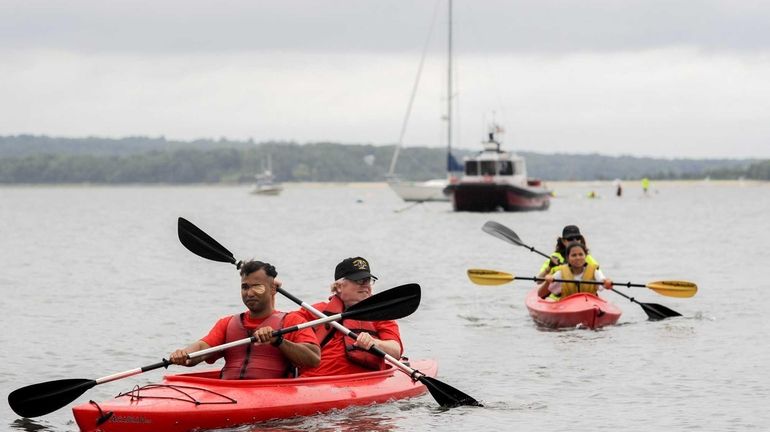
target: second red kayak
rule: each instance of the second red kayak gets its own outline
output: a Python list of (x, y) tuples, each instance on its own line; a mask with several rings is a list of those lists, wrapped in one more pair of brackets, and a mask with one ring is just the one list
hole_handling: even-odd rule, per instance
[[(135, 432), (147, 431), (180, 432), (201, 429), (222, 428), (280, 418), (309, 415), (337, 408), (383, 402), (424, 394), (427, 390), (423, 384), (393, 367), (386, 370), (336, 376), (289, 379), (243, 380), (222, 380), (218, 378), (219, 371), (183, 374), (166, 376), (161, 383), (148, 385), (123, 393), (108, 401), (78, 405), (72, 409), (80, 431), (101, 432), (118, 431)], [(436, 377), (437, 363), (432, 360), (412, 361), (411, 366), (430, 377)]]
[(537, 288), (527, 294), (525, 303), (530, 315), (537, 324), (552, 328), (565, 328), (581, 326), (592, 329), (614, 324), (618, 321), (622, 312), (619, 308), (595, 295), (587, 293), (577, 293), (557, 301), (549, 301), (541, 299), (537, 294)]

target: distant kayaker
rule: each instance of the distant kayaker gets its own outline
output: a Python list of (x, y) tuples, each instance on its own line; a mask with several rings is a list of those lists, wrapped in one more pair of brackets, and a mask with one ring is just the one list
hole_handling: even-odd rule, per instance
[(548, 298), (552, 300), (557, 301), (562, 298), (578, 292), (597, 294), (597, 289), (601, 285), (560, 282), (553, 281), (556, 279), (561, 279), (579, 281), (594, 281), (603, 282), (603, 288), (608, 289), (612, 288), (612, 281), (606, 278), (598, 267), (594, 264), (587, 263), (586, 259), (588, 252), (587, 246), (577, 241), (576, 241), (568, 244), (565, 251), (568, 263), (558, 266), (555, 273), (544, 275), (545, 281), (538, 287), (538, 295), (542, 298)]
[(212, 363), (221, 357), (225, 357), (225, 364), (219, 376), (224, 379), (243, 379), (276, 378), (291, 376), (295, 368), (314, 367), (320, 365), (320, 349), (313, 330), (309, 328), (289, 333), (282, 337), (272, 337), (272, 332), (276, 329), (293, 326), (307, 321), (301, 314), (279, 312), (274, 309), (277, 271), (271, 264), (258, 261), (248, 261), (240, 268), (241, 282), (241, 298), (249, 311), (221, 318), (206, 336), (184, 348), (173, 351), (168, 359), (175, 364), (190, 366), (200, 363), (203, 359), (191, 360), (186, 356), (190, 353), (229, 342), (240, 340), (255, 335), (260, 342), (235, 347), (205, 357), (206, 363)]
[[(565, 263), (565, 255), (566, 245), (573, 241), (577, 241), (587, 246), (586, 240), (576, 225), (568, 225), (563, 228), (561, 237), (557, 237), (555, 251), (551, 254), (551, 258), (545, 261), (541, 267), (537, 277), (542, 278), (547, 274), (555, 272), (557, 267)], [(598, 269), (599, 265), (598, 262), (589, 254), (586, 258), (586, 262), (595, 265)]]
[(620, 180), (619, 179), (615, 179), (613, 182), (613, 184), (616, 190), (616, 195), (617, 197), (621, 197), (622, 195), (622, 184)]
[[(300, 376), (321, 376), (347, 374), (383, 369), (385, 365), (383, 359), (367, 352), (373, 344), (394, 358), (400, 358), (403, 351), (398, 324), (394, 321), (360, 321), (347, 319), (342, 321), (342, 325), (358, 334), (358, 338), (354, 340), (338, 331), (333, 326), (319, 326), (315, 328), (317, 338), (321, 348), (321, 364), (317, 367), (300, 370)], [(372, 287), (377, 279), (371, 272), (369, 262), (361, 257), (345, 258), (336, 266), (334, 276), (335, 280), (331, 286), (332, 295), (328, 301), (312, 305), (317, 309), (328, 314), (339, 313), (372, 295)], [(303, 314), (306, 319), (311, 320), (316, 317), (303, 310)]]

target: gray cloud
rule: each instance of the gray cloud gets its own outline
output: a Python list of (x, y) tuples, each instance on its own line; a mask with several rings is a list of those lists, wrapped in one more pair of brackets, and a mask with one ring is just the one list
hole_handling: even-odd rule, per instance
[[(72, 0), (65, 2), (33, 0), (5, 0), (0, 8), (0, 47), (20, 49), (57, 49), (84, 52), (99, 51), (139, 53), (264, 51), (361, 52), (413, 52), (421, 48), (434, 8), (440, 7), (440, 26), (446, 23), (444, 1), (395, 1), (367, 0), (325, 1), (310, 0), (268, 1), (139, 0), (131, 1)], [(610, 0), (561, 1), (547, 0), (455, 0), (455, 14), (458, 52), (492, 53), (616, 51), (639, 50), (681, 45), (693, 46), (706, 50), (732, 51), (763, 50), (770, 48), (770, 3), (762, 1)]]
[[(26, 133), (65, 136), (110, 136), (145, 135), (184, 139), (229, 137), (237, 139), (392, 143), (396, 142), (422, 49), (434, 12), (438, 19), (405, 140), (405, 145), (445, 146), (443, 115), (446, 108), (445, 1), (224, 1), (177, 0), (71, 1), (4, 0), (0, 5), (0, 135)], [(770, 157), (770, 36), (770, 1), (490, 1), (456, 0), (455, 146), (474, 150), (492, 119), (506, 128), (506, 148), (547, 152), (572, 152), (674, 157)]]

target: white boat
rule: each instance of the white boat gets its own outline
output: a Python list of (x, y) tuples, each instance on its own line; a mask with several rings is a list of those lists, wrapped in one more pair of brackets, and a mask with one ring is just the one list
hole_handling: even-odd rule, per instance
[(274, 196), (278, 195), (283, 191), (283, 187), (280, 183), (276, 183), (272, 171), (271, 157), (268, 154), (267, 168), (260, 174), (255, 175), (256, 183), (254, 188), (251, 193), (257, 195), (265, 195)]
[(408, 181), (400, 180), (395, 174), (395, 167), (403, 140), (412, 104), (419, 80), (423, 62), (427, 51), (427, 44), (423, 56), (402, 127), (400, 137), (393, 156), (387, 177), (390, 188), (405, 201), (421, 202), (430, 201), (449, 201), (450, 197), (445, 192), (446, 188), (454, 178), (453, 172), (462, 170), (461, 166), (456, 162), (451, 152), (452, 142), (452, 87), (453, 83), (452, 76), (452, 0), (448, 0), (448, 40), (447, 51), (448, 55), (447, 106), (446, 118), (447, 122), (447, 177), (442, 179), (433, 179), (425, 181)]
[(444, 189), (448, 186), (449, 182), (445, 179), (436, 179), (420, 182), (403, 181), (396, 179), (388, 180), (389, 187), (400, 197), (405, 201), (417, 202), (436, 201), (448, 201), (449, 197), (444, 193)]
[(268, 182), (258, 180), (254, 188), (251, 193), (258, 195), (267, 195), (274, 196), (278, 195), (282, 192), (283, 188), (282, 184), (273, 183), (272, 181)]

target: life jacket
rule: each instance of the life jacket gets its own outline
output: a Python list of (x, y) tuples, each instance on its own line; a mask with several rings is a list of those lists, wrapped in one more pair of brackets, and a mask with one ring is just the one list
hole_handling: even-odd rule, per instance
[[(255, 345), (254, 342), (230, 348), (224, 351), (225, 365), (221, 371), (220, 378), (225, 379), (250, 379), (279, 378), (286, 377), (293, 366), (278, 348), (268, 344)], [(254, 335), (254, 330), (246, 330), (243, 324), (245, 312), (237, 315), (233, 315), (229, 321), (226, 331), (225, 338), (226, 343), (250, 337)], [(275, 329), (281, 329), (286, 313), (276, 311), (262, 322), (261, 327), (269, 326)]]
[[(355, 339), (345, 335), (343, 338), (346, 358), (353, 363), (371, 370), (380, 370), (385, 368), (384, 359), (355, 346)], [(378, 338), (378, 333), (372, 322), (352, 319), (342, 319), (341, 324), (348, 329), (356, 333), (366, 332), (372, 335), (373, 337)], [(334, 337), (337, 329), (329, 324), (317, 326), (314, 328), (321, 350)], [(327, 316), (335, 315), (344, 311), (344, 302), (335, 294), (326, 305), (315, 306)]]
[[(597, 285), (591, 284), (582, 284), (578, 281), (576, 282), (562, 282), (561, 298), (563, 298), (576, 293), (586, 293), (597, 294)], [(586, 263), (583, 273), (582, 278), (583, 281), (593, 281), (595, 277), (596, 265)], [(568, 264), (557, 267), (561, 271), (562, 279), (573, 280), (575, 278)]]

